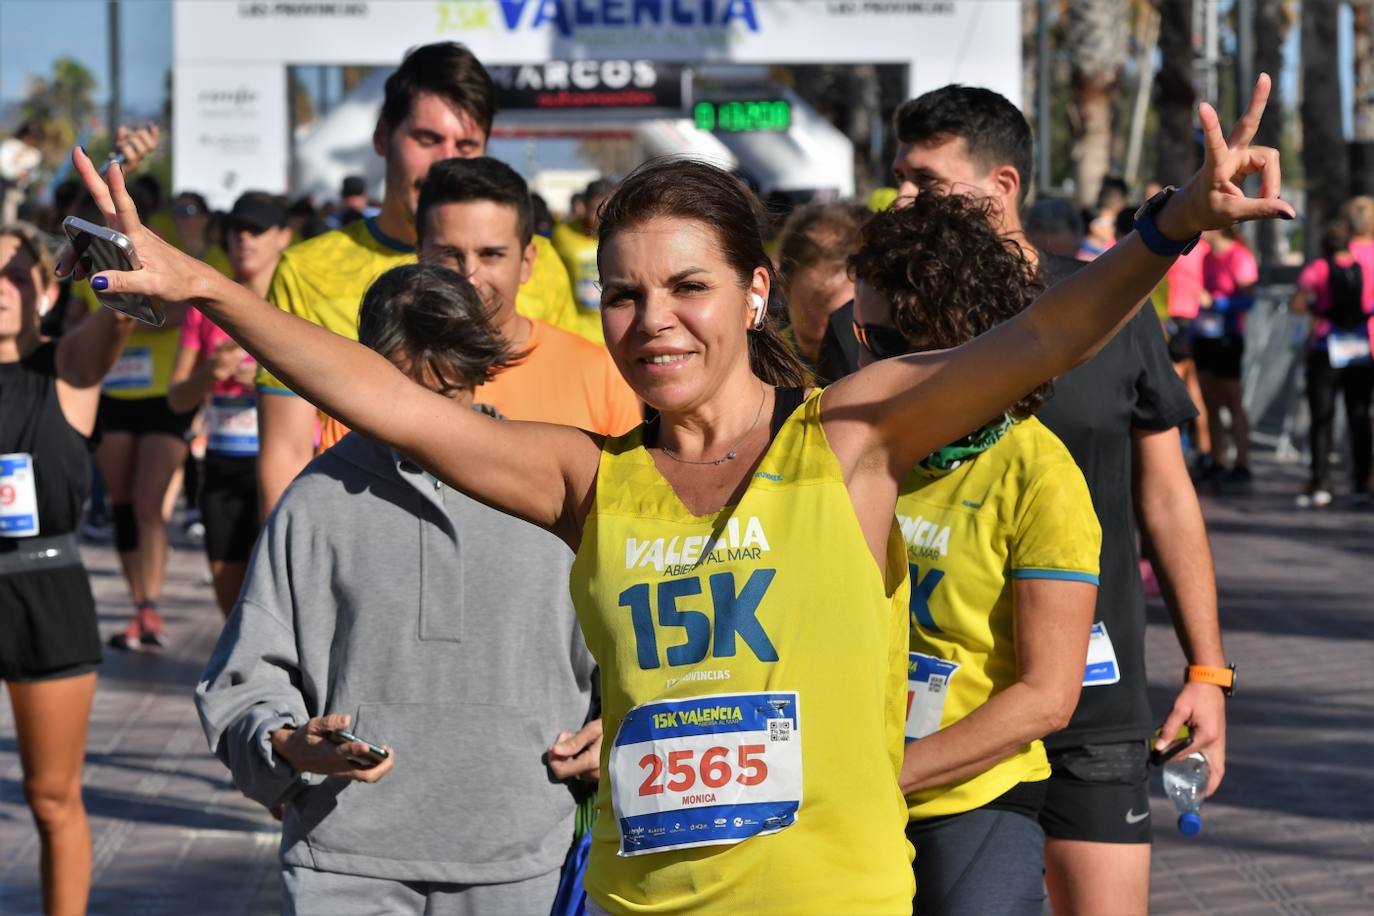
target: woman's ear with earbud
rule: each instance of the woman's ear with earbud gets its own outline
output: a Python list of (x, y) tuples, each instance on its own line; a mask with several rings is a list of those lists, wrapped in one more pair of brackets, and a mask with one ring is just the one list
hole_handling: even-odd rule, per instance
[(751, 293), (750, 298), (751, 306), (754, 312), (753, 329), (758, 330), (763, 328), (766, 315), (766, 302), (762, 295), (758, 293)]

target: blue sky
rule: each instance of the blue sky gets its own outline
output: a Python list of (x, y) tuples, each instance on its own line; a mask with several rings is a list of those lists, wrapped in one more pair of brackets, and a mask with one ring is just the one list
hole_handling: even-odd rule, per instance
[[(0, 107), (21, 100), (32, 77), (49, 73), (53, 59), (66, 55), (75, 57), (91, 70), (97, 79), (96, 101), (103, 103), (109, 96), (109, 66), (106, 0), (0, 0)], [(172, 57), (171, 0), (123, 0), (121, 6), (121, 44), (124, 103), (129, 110), (155, 112), (160, 108), (164, 95), (164, 78)]]

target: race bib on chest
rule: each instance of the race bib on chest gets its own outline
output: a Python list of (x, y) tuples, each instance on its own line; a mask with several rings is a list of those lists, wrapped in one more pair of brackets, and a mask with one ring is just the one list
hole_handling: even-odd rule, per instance
[(1357, 365), (1367, 365), (1373, 362), (1368, 331), (1364, 329), (1356, 330), (1332, 330), (1327, 339), (1327, 348), (1330, 365), (1335, 370)]
[(30, 537), (40, 534), (33, 460), (31, 455), (24, 453), (0, 454), (0, 537)]
[(708, 696), (645, 704), (631, 709), (620, 725), (610, 755), (612, 800), (620, 836), (619, 856), (630, 856), (673, 850), (738, 843), (753, 836), (778, 832), (795, 823), (802, 800), (802, 758), (798, 694), (791, 691)]
[(1200, 311), (1193, 323), (1193, 329), (1195, 336), (1207, 339), (1218, 339), (1224, 337), (1226, 332), (1226, 322), (1224, 313), (1211, 309)]
[(102, 384), (102, 390), (134, 390), (152, 387), (153, 381), (153, 357), (151, 347), (129, 347), (124, 350), (106, 376)]
[(255, 395), (232, 396), (212, 395), (207, 412), (208, 450), (216, 453), (237, 456), (255, 456), (258, 452), (258, 427)]
[(923, 738), (939, 730), (942, 719), (950, 681), (959, 668), (958, 664), (917, 652), (909, 652), (907, 713), (905, 739), (907, 743)]
[(1120, 671), (1112, 642), (1104, 623), (1098, 622), (1091, 626), (1085, 673), (1081, 686), (1103, 686), (1117, 683), (1120, 679)]

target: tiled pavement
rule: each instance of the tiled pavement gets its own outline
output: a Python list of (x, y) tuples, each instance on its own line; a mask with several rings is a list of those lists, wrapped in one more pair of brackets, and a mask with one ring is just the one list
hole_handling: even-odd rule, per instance
[[(1296, 468), (1265, 463), (1254, 495), (1241, 499), (1206, 499), (1205, 508), (1217, 561), (1223, 631), (1228, 656), (1240, 666), (1239, 690), (1228, 711), (1228, 760), (1226, 781), (1204, 811), (1206, 828), (1199, 838), (1182, 838), (1172, 829), (1173, 812), (1156, 783), (1153, 810), (1156, 832), (1152, 886), (1152, 913), (1305, 915), (1374, 913), (1374, 589), (1374, 512), (1341, 510), (1297, 512), (1291, 501), (1301, 477)], [(1155, 605), (1147, 638), (1153, 705), (1159, 715), (1166, 713), (1183, 660), (1162, 607)]]
[[(1206, 502), (1218, 562), (1227, 650), (1242, 667), (1241, 691), (1230, 708), (1228, 775), (1220, 795), (1208, 805), (1204, 835), (1186, 840), (1172, 831), (1172, 812), (1157, 787), (1153, 812), (1157, 826), (1151, 909), (1155, 914), (1374, 914), (1374, 596), (1374, 514), (1339, 510), (1299, 514), (1290, 508), (1297, 471), (1266, 462), (1254, 496)], [(175, 550), (165, 601), (174, 648), (162, 655), (107, 653), (91, 724), (85, 795), (95, 838), (92, 914), (254, 914), (276, 912), (275, 831), (271, 818), (231, 790), (222, 767), (207, 755), (189, 693), (220, 625), (196, 550)], [(8, 703), (0, 703), (0, 913), (37, 913), (37, 846), (23, 801)], [(1183, 662), (1161, 608), (1155, 606), (1148, 635), (1154, 706), (1163, 715)], [(106, 634), (120, 626), (129, 607), (109, 550), (91, 549), (88, 556)]]

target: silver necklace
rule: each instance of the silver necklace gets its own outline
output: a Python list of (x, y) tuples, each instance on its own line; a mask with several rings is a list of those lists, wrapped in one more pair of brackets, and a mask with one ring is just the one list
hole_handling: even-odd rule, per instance
[(737, 443), (722, 457), (711, 460), (693, 460), (680, 457), (665, 445), (659, 445), (660, 450), (674, 461), (684, 464), (704, 466), (718, 466), (737, 458), (737, 449), (752, 433), (758, 425), (766, 399), (766, 390), (762, 390), (759, 407), (753, 422)]

